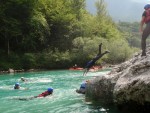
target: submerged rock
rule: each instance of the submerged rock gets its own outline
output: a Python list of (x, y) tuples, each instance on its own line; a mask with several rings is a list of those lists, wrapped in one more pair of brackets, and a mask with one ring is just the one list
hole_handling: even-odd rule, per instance
[(129, 60), (119, 65), (115, 66), (109, 74), (102, 76), (96, 78), (90, 81), (91, 82), (87, 85), (86, 92), (86, 97), (88, 97), (92, 99), (101, 101), (101, 103), (106, 104), (110, 104), (114, 103), (122, 109), (127, 108), (133, 110), (133, 109), (138, 110), (150, 111), (150, 48), (147, 48), (147, 56), (143, 57), (142, 58), (140, 53), (135, 54), (132, 59)]

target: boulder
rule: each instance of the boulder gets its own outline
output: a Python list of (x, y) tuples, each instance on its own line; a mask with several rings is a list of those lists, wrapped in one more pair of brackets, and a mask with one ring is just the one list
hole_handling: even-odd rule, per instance
[(133, 58), (121, 64), (115, 66), (110, 73), (102, 76), (100, 76), (94, 79), (90, 80), (90, 82), (87, 86), (86, 91), (86, 97), (96, 100), (98, 100), (102, 102), (100, 103), (106, 104), (110, 104), (115, 103), (119, 108), (124, 109), (124, 107), (133, 110), (146, 110), (143, 112), (149, 111), (150, 109), (150, 48), (147, 48), (147, 56), (143, 57), (141, 57), (141, 53), (136, 53), (133, 57)]
[(8, 72), (10, 73), (14, 73), (15, 71), (13, 69), (9, 68)]

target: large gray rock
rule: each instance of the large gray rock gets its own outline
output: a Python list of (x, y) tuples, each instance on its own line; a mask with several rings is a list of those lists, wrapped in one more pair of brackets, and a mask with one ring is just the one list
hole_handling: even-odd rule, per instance
[(99, 100), (103, 103), (106, 104), (115, 103), (119, 106), (128, 106), (129, 108), (135, 106), (141, 107), (147, 110), (150, 110), (150, 48), (147, 48), (147, 56), (142, 58), (140, 53), (135, 54), (132, 59), (129, 60), (119, 65), (115, 66), (109, 74), (95, 78), (95, 79), (90, 80), (90, 82), (87, 86), (86, 91), (86, 96), (95, 100)]
[(15, 71), (13, 69), (9, 68), (8, 72), (10, 73), (14, 73)]

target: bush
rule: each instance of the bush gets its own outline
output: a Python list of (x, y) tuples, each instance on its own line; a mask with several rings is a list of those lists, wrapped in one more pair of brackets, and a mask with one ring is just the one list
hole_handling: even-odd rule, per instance
[[(106, 50), (107, 50), (107, 44), (108, 44), (107, 40), (100, 37), (92, 36), (94, 37), (86, 37), (82, 38), (82, 39), (81, 41), (81, 37), (77, 37), (77, 38), (73, 40), (74, 49), (72, 50), (76, 50), (73, 55), (73, 60), (77, 61), (74, 63), (77, 64), (78, 64), (78, 62), (83, 66), (85, 66), (88, 61), (92, 59), (92, 58), (98, 54), (99, 50), (99, 45), (100, 43), (104, 44), (102, 46), (102, 52)], [(100, 64), (100, 63), (104, 57), (106, 58), (107, 57), (106, 54), (103, 58), (102, 56), (102, 59), (100, 59), (95, 63), (99, 64)], [(82, 47), (82, 49), (80, 48), (76, 48), (78, 47), (76, 43), (74, 42), (77, 42), (77, 40), (79, 45), (80, 43), (80, 47)]]
[(36, 64), (36, 58), (34, 54), (30, 53), (25, 53), (22, 59), (22, 63), (23, 69), (28, 69), (35, 68)]
[(52, 51), (50, 50), (46, 51), (43, 53), (39, 53), (37, 56), (37, 65), (39, 68), (48, 69), (57, 69), (68, 68), (70, 65), (71, 59), (69, 51), (63, 52), (61, 52), (56, 49), (54, 50), (56, 51)]
[(108, 41), (110, 42), (108, 46), (110, 53), (109, 55), (108, 53), (108, 57), (107, 62), (112, 63), (110, 64), (120, 63), (126, 61), (129, 57), (130, 59), (130, 57), (133, 53), (133, 49), (129, 47), (129, 46), (126, 40), (122, 39), (117, 39), (119, 40), (112, 40)]
[(0, 66), (0, 70), (8, 70), (9, 68), (18, 69), (22, 69), (21, 61), (21, 57), (18, 55), (11, 52), (11, 54), (10, 55), (2, 54), (0, 57), (0, 63), (1, 61)]

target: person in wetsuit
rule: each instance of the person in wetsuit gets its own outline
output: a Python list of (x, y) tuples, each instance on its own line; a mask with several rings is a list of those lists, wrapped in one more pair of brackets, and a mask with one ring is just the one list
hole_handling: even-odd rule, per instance
[(19, 78), (21, 79), (21, 81), (25, 82), (29, 81), (25, 78), (23, 77)]
[(15, 83), (14, 88), (15, 89), (20, 89), (20, 84), (19, 83)]
[(76, 92), (80, 94), (85, 94), (86, 88), (86, 86), (89, 81), (90, 80), (85, 80), (87, 81), (82, 82), (80, 88), (81, 89), (76, 89)]
[(20, 87), (20, 85), (17, 81), (17, 83), (15, 83), (14, 87), (15, 91), (16, 89), (21, 90), (28, 90), (29, 88)]
[(49, 88), (44, 92), (42, 93), (37, 96), (35, 96), (27, 98), (18, 98), (18, 100), (23, 100), (23, 101), (35, 99), (35, 98), (46, 97), (52, 94), (53, 92), (53, 88)]
[(45, 97), (52, 94), (53, 92), (53, 88), (48, 88), (47, 91), (46, 91), (42, 93), (37, 96), (33, 96), (36, 98), (41, 97)]
[(107, 51), (103, 52), (105, 53), (101, 53), (101, 50), (102, 42), (99, 46), (99, 53), (90, 61), (89, 61), (85, 67), (85, 72), (84, 70), (83, 76), (85, 76), (89, 70), (95, 63), (96, 61), (105, 55), (106, 54), (111, 52)]

